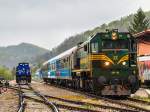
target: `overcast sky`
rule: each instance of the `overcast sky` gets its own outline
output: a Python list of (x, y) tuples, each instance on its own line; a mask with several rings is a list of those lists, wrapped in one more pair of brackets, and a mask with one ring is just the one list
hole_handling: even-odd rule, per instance
[(118, 19), (123, 16), (125, 16), (136, 12), (140, 6), (144, 11), (150, 11), (150, 0), (0, 0), (0, 46), (16, 45), (22, 42), (32, 43), (33, 44), (38, 45), (45, 48), (50, 49), (60, 44), (64, 39), (76, 34), (93, 28), (102, 24), (106, 22), (107, 23), (113, 20)]

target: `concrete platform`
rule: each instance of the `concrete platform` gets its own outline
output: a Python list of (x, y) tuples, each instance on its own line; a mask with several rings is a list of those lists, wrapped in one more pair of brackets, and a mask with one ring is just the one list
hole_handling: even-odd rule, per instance
[(130, 96), (133, 97), (141, 97), (146, 98), (150, 97), (150, 89), (147, 89), (141, 88), (134, 94)]

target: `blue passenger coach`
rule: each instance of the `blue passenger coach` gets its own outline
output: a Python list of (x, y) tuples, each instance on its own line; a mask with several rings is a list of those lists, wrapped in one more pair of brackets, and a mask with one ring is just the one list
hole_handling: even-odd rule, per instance
[(47, 81), (45, 80), (50, 81), (52, 79), (58, 79), (56, 80), (63, 79), (69, 79), (73, 78), (71, 76), (71, 66), (70, 66), (72, 62), (71, 61), (70, 56), (72, 52), (73, 54), (74, 50), (75, 52), (77, 48), (76, 46), (72, 48), (51, 59), (44, 63), (41, 69), (41, 72), (44, 80)]

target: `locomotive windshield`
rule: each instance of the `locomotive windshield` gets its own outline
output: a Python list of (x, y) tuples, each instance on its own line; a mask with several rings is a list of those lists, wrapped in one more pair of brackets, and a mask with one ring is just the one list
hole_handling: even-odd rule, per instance
[(102, 48), (105, 49), (128, 49), (128, 41), (126, 40), (113, 40), (115, 41), (109, 40), (103, 40), (102, 43)]

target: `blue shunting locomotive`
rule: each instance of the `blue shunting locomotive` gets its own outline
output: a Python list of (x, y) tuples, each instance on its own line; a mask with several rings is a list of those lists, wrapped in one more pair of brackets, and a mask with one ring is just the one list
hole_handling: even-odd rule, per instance
[(23, 83), (21, 82), (26, 83), (31, 83), (31, 73), (29, 63), (19, 63), (17, 67), (16, 68), (16, 83)]

